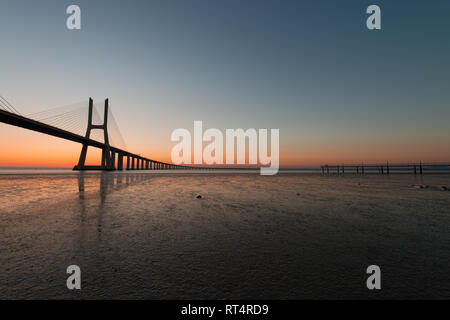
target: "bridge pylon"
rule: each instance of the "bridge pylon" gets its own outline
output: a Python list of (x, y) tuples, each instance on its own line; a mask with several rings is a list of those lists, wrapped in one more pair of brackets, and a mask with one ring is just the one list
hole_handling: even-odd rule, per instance
[(88, 123), (85, 138), (90, 139), (91, 130), (96, 129), (103, 130), (104, 134), (104, 145), (105, 145), (102, 149), (102, 157), (100, 166), (89, 166), (85, 165), (88, 146), (87, 144), (83, 144), (79, 160), (77, 165), (72, 170), (115, 170), (115, 159), (116, 157), (115, 152), (111, 152), (110, 148), (107, 122), (108, 124), (108, 117), (109, 99), (105, 99), (104, 110), (104, 115), (103, 124), (99, 125), (93, 124), (92, 122), (93, 106), (93, 102), (92, 98), (89, 99)]

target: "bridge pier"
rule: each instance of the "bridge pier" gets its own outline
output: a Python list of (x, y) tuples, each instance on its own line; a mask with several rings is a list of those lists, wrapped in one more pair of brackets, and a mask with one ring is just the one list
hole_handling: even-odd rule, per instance
[(116, 169), (120, 170), (123, 170), (123, 154), (119, 153), (118, 156), (118, 168)]
[(101, 166), (102, 168), (106, 168), (107, 158), (107, 153), (104, 147), (102, 150), (101, 162)]
[(115, 170), (116, 168), (116, 153), (115, 151), (111, 151), (111, 155), (110, 160), (109, 167), (111, 170)]
[[(82, 148), (78, 164), (72, 170), (115, 170), (115, 152), (112, 153), (109, 143), (108, 130), (108, 110), (109, 100), (107, 99), (105, 100), (104, 109), (104, 115), (103, 124), (99, 125), (94, 125), (92, 122), (93, 106), (93, 102), (92, 98), (89, 98), (88, 121), (85, 137), (85, 141), (82, 142)], [(98, 129), (103, 130), (104, 134), (104, 141), (103, 146), (98, 147), (102, 149), (101, 163), (100, 166), (86, 166), (85, 162), (86, 158), (87, 150), (89, 143), (91, 130)]]

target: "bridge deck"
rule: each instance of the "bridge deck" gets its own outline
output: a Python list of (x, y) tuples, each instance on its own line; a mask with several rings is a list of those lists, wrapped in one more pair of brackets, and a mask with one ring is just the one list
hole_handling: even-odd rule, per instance
[[(193, 169), (193, 167), (175, 165), (158, 161), (141, 156), (113, 146), (108, 146), (101, 142), (55, 127), (29, 118), (3, 110), (0, 110), (0, 122), (34, 131), (53, 136), (86, 145), (102, 149), (109, 147), (110, 151), (115, 153), (123, 157), (129, 157), (140, 160), (144, 163), (150, 162), (168, 169), (176, 168)], [(107, 170), (106, 168), (99, 166), (87, 166), (82, 169), (95, 170)], [(142, 169), (144, 169), (144, 165), (142, 165)], [(149, 166), (145, 166), (148, 170)]]

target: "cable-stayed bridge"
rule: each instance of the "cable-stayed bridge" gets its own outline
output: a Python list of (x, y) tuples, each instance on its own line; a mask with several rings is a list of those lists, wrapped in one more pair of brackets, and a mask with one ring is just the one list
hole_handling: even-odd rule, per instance
[[(98, 108), (90, 97), (89, 103), (83, 102), (61, 107), (55, 108), (24, 116), (7, 100), (0, 95), (0, 122), (53, 136), (75, 142), (80, 143), (82, 147), (78, 163), (74, 166), (73, 170), (124, 170), (150, 170), (173, 169), (206, 169), (202, 167), (183, 166), (167, 163), (144, 157), (128, 151), (125, 143), (110, 107), (108, 98), (104, 101), (103, 119), (99, 116)], [(100, 148), (102, 152), (100, 164), (95, 166), (85, 164), (88, 147)]]

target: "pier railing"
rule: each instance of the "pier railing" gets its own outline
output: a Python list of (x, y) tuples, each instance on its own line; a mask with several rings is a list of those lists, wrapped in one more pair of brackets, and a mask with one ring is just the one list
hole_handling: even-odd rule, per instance
[(322, 165), (321, 168), (323, 174), (340, 174), (351, 173), (362, 174), (369, 173), (389, 174), (394, 172), (397, 173), (404, 173), (423, 174), (427, 172), (446, 171), (450, 173), (450, 163), (424, 163), (420, 162), (416, 163), (400, 164), (391, 164), (387, 162), (383, 164), (363, 164), (365, 163), (358, 164)]

